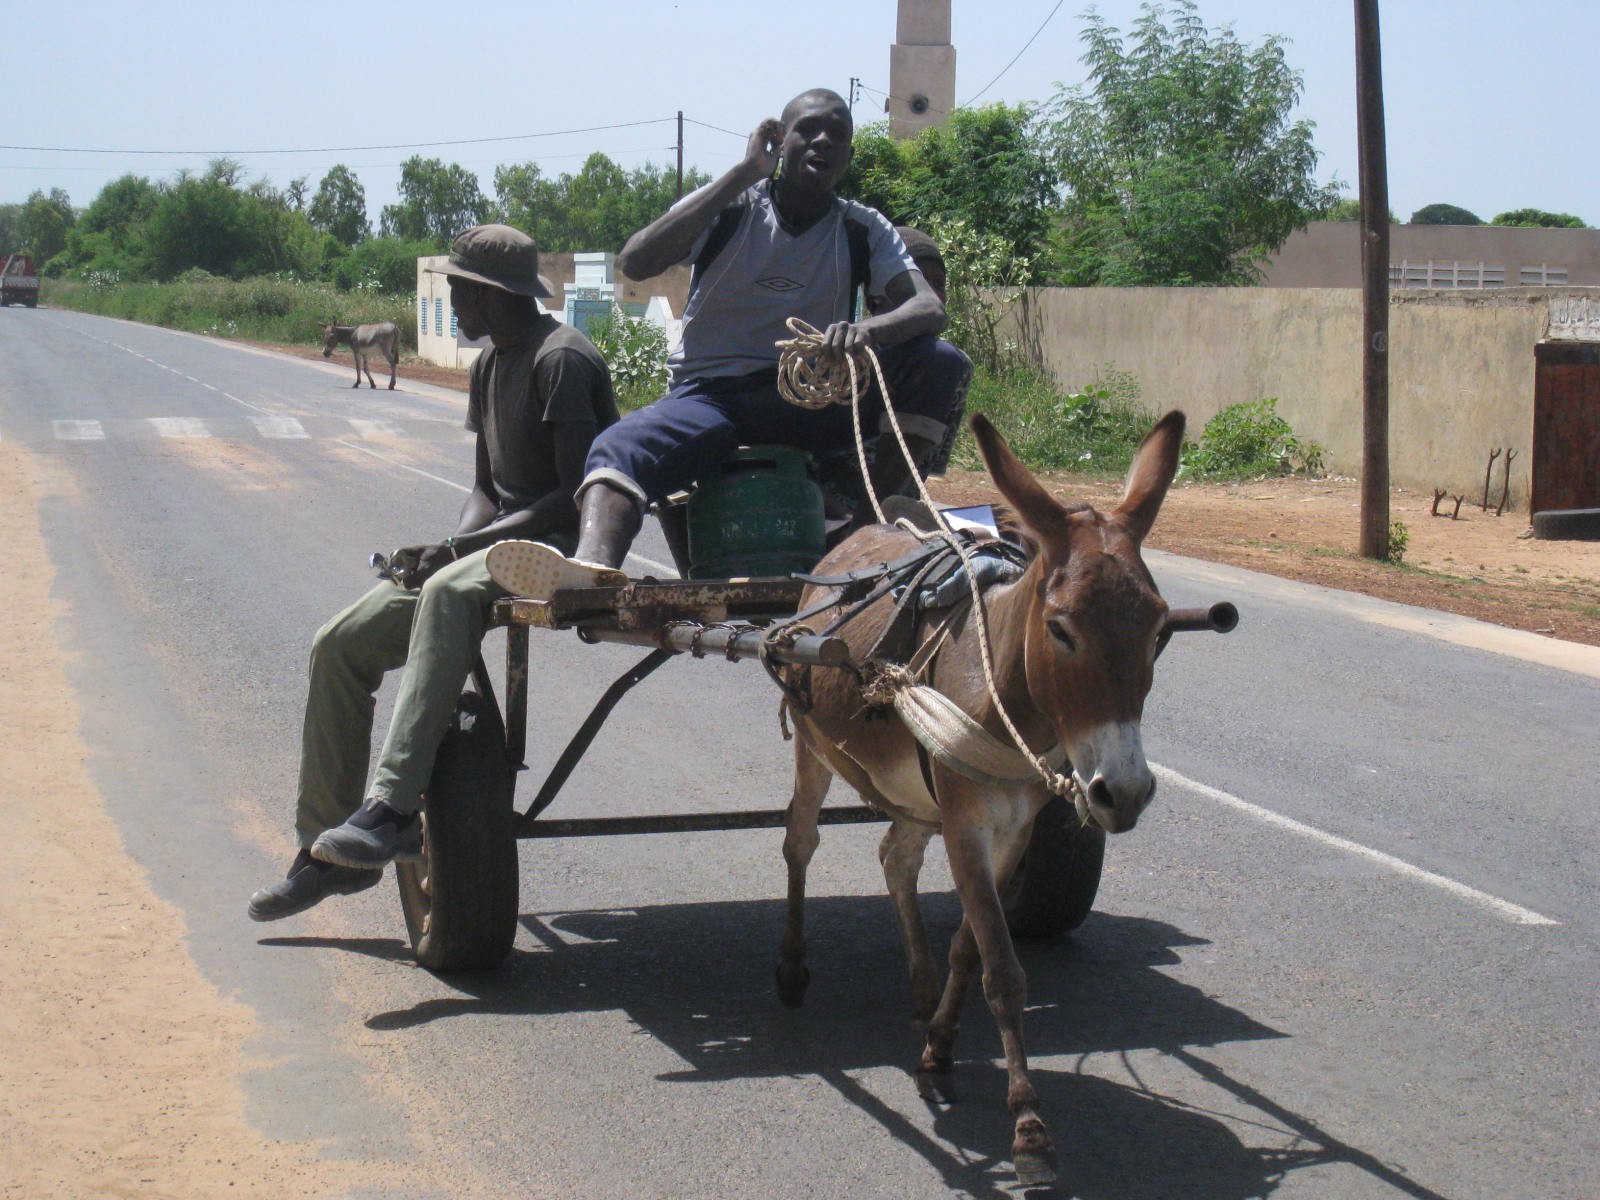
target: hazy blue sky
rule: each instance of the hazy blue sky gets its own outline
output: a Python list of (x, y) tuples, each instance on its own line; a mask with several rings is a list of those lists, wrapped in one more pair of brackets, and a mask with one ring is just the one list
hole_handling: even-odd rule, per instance
[[(536, 159), (548, 176), (574, 170), (598, 149), (625, 165), (672, 162), (676, 110), (686, 115), (686, 163), (718, 174), (742, 152), (745, 133), (797, 91), (820, 84), (844, 92), (852, 75), (864, 83), (857, 122), (881, 115), (897, 9), (893, 0), (814, 0), (806, 5), (743, 0), (592, 0), (465, 4), (283, 2), (275, 4), (58, 3), (6, 6), (7, 87), (0, 137), (0, 148), (0, 202), (21, 201), (35, 188), (63, 187), (81, 208), (111, 179), (130, 172), (160, 180), (225, 152), (279, 185), (303, 174), (313, 189), (331, 164), (343, 161), (360, 176), (373, 218), (394, 198), (399, 164), (413, 152), (463, 164), (492, 196), (495, 165)], [(1593, 0), (1385, 0), (1381, 3), (1391, 208), (1402, 219), (1432, 201), (1459, 204), (1486, 219), (1513, 207), (1541, 207), (1600, 224), (1600, 157), (1595, 130), (1600, 107), (1600, 5)], [(1083, 77), (1080, 0), (953, 0), (958, 101), (1041, 101)], [(1322, 181), (1337, 177), (1353, 193), (1357, 176), (1352, 0), (1202, 0), (1199, 13), (1212, 28), (1228, 23), (1252, 45), (1270, 33), (1287, 36), (1289, 61), (1305, 75), (1301, 114), (1315, 122)], [(1139, 12), (1137, 0), (1102, 0), (1097, 10), (1125, 31)], [(1006, 66), (1057, 9), (1022, 57)]]

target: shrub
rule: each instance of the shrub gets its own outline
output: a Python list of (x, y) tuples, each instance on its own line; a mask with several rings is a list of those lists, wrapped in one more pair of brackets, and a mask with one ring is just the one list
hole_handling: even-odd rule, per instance
[(168, 283), (115, 281), (100, 273), (89, 279), (52, 281), (48, 302), (56, 306), (189, 331), (275, 343), (319, 343), (321, 325), (332, 320), (353, 324), (394, 321), (400, 328), (402, 350), (416, 350), (416, 317), (413, 297), (340, 291), (327, 284), (301, 282), (281, 276), (232, 281), (195, 269)]
[(631, 317), (619, 307), (613, 306), (611, 313), (589, 323), (588, 335), (608, 364), (620, 410), (627, 412), (651, 403), (665, 392), (668, 378), (666, 333), (662, 328), (647, 320)]
[(1402, 563), (1409, 543), (1409, 531), (1403, 522), (1397, 520), (1392, 522), (1389, 531), (1388, 546), (1386, 559), (1389, 563), (1398, 565)]
[(1243, 479), (1300, 473), (1315, 475), (1323, 471), (1323, 449), (1316, 443), (1296, 437), (1289, 423), (1276, 412), (1276, 398), (1237, 403), (1222, 410), (1205, 425), (1199, 443), (1186, 443), (1180, 459), (1180, 476), (1210, 479)]
[[(1096, 379), (1074, 392), (1065, 392), (1045, 370), (1017, 364), (999, 373), (976, 367), (968, 399), (968, 412), (983, 412), (1005, 435), (1020, 457), (1039, 469), (1065, 469), (1100, 475), (1117, 475), (1127, 470), (1138, 444), (1153, 422), (1150, 414), (1139, 402), (1141, 389), (1135, 376), (1108, 363)], [(952, 458), (960, 466), (975, 467), (981, 465), (969, 431), (963, 431)]]

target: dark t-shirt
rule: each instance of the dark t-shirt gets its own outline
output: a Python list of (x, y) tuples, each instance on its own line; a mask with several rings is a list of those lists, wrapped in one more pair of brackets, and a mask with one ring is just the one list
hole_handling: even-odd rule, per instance
[(501, 514), (527, 508), (560, 486), (551, 429), (558, 422), (592, 422), (597, 432), (616, 422), (619, 416), (607, 366), (595, 346), (583, 335), (547, 314), (540, 315), (526, 341), (510, 346), (493, 346), (478, 357), (471, 368), (466, 429), (484, 435)]

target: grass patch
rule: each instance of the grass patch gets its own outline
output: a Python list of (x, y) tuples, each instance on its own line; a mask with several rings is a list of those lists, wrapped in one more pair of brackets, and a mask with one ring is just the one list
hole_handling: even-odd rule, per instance
[(84, 281), (60, 279), (44, 281), (43, 301), (57, 307), (204, 334), (283, 344), (320, 345), (323, 323), (359, 324), (392, 321), (400, 328), (401, 349), (416, 352), (415, 304), (413, 297), (362, 290), (346, 292), (329, 285), (275, 277), (260, 277), (237, 281), (191, 271), (171, 282), (122, 282), (99, 277)]
[[(1096, 379), (1075, 392), (1062, 388), (1048, 373), (1032, 366), (1014, 365), (995, 371), (977, 366), (968, 395), (967, 413), (983, 412), (1005, 436), (1018, 456), (1034, 470), (1060, 470), (1093, 477), (1118, 478), (1127, 471), (1137, 446), (1156, 419), (1139, 403), (1140, 387), (1135, 377), (1108, 364)], [(952, 456), (953, 465), (975, 469), (982, 466), (971, 431), (963, 428)]]

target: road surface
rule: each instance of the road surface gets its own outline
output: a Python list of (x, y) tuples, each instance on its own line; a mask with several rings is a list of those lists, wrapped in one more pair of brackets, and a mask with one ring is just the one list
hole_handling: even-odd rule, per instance
[[(350, 390), (347, 363), (332, 368), (132, 324), (39, 309), (0, 320), (0, 437), (64, 478), (40, 507), (63, 649), (93, 780), (130, 853), (187, 921), (189, 955), (221, 993), (246, 1003), (260, 1021), (244, 1077), (250, 1123), (264, 1135), (372, 1164), (362, 1200), (476, 1195), (678, 1197), (997, 1197), (1012, 1194), (998, 1037), (979, 1000), (971, 1001), (958, 1051), (962, 1104), (925, 1107), (906, 1073), (918, 1053), (901, 959), (868, 828), (828, 828), (811, 875), (813, 983), (804, 1010), (783, 1010), (772, 989), (784, 881), (777, 831), (523, 843), (521, 930), (506, 967), (487, 976), (437, 977), (413, 966), (392, 883), (270, 926), (246, 920), (247, 895), (286, 867), (306, 654), (314, 628), (367, 585), (366, 554), (448, 533), (471, 473), (462, 395), (423, 387)], [(1163, 656), (1145, 722), (1161, 794), (1136, 831), (1113, 842), (1096, 912), (1070, 940), (1026, 947), (1032, 1072), (1063, 1155), (1057, 1195), (1103, 1200), (1258, 1197), (1588, 1198), (1600, 1193), (1595, 1080), (1600, 669), (1594, 653), (1370, 601), (1164, 555), (1150, 555), (1158, 581), (1175, 604), (1235, 600), (1244, 618), (1235, 634), (1178, 637)], [(627, 698), (556, 805), (570, 816), (782, 805), (789, 785), (775, 692), (757, 666), (674, 661)], [(529, 794), (601, 688), (641, 652), (535, 633)], [(951, 932), (959, 916), (937, 843), (923, 880), (934, 937)], [(632, 569), (660, 572), (668, 559), (652, 524)]]

